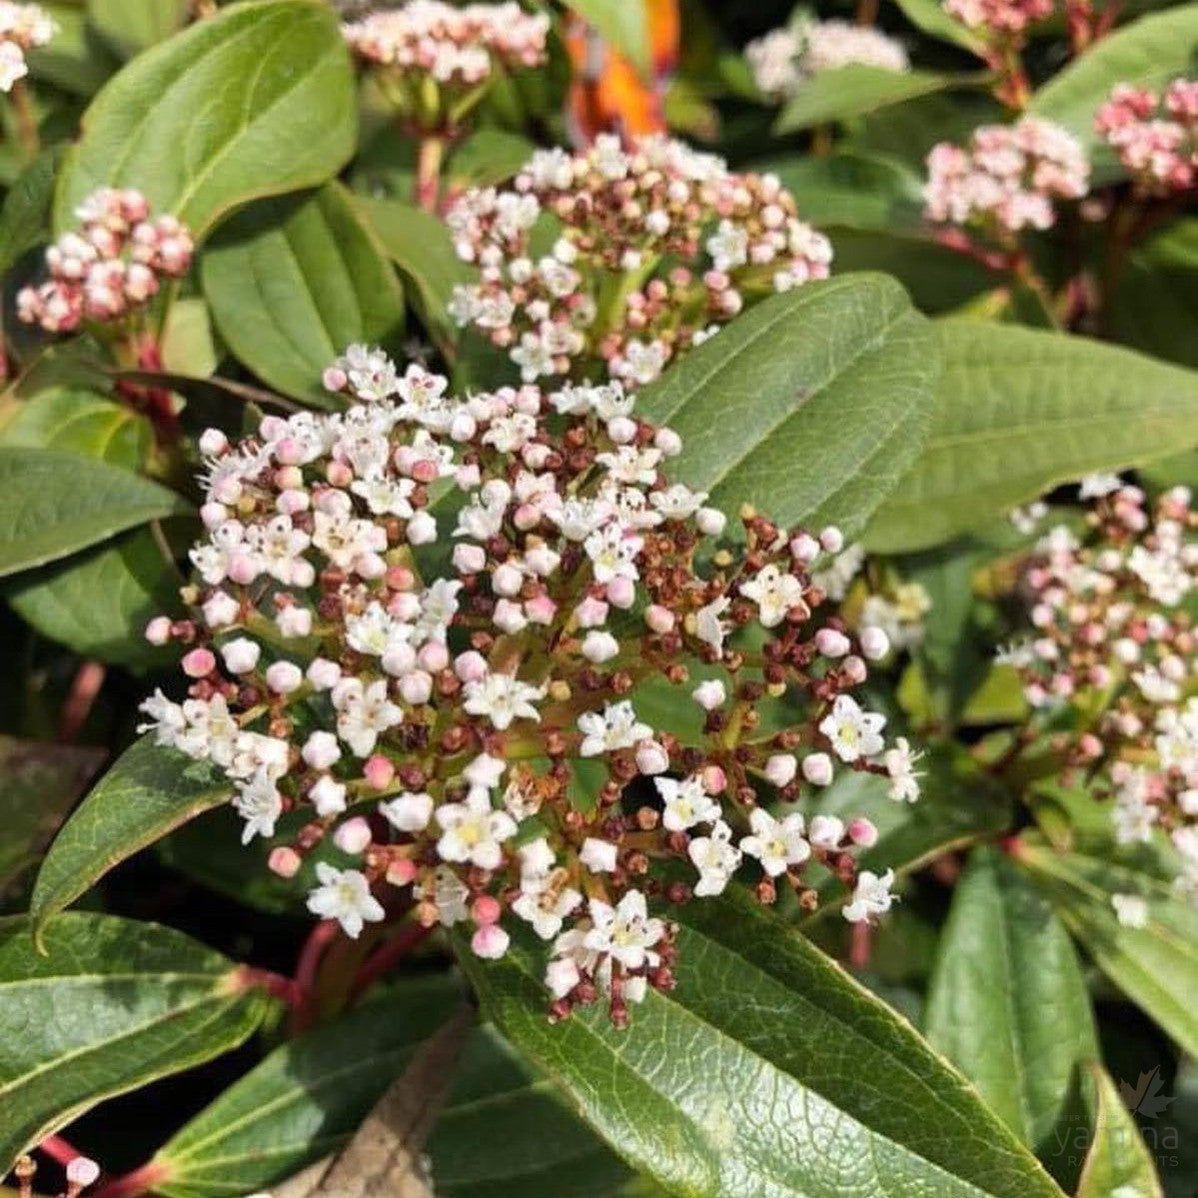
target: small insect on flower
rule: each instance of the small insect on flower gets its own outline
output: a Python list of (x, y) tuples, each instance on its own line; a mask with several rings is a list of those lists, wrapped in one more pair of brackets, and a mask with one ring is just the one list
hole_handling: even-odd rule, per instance
[[(508, 189), (476, 188), (463, 193), (446, 215), (459, 258), (481, 267), (481, 281), (456, 287), (450, 312), (460, 326), (472, 326), (507, 353), (527, 383), (543, 378), (617, 379), (630, 388), (649, 384), (675, 356), (706, 339), (755, 298), (828, 276), (832, 255), (829, 241), (798, 218), (796, 203), (774, 175), (734, 174), (722, 159), (661, 136), (644, 137), (625, 148), (615, 136), (601, 135), (590, 148), (572, 155), (560, 149), (537, 151)], [(556, 242), (544, 253), (533, 251), (534, 232), (555, 222), (561, 227)], [(612, 291), (611, 275), (625, 275), (627, 285)]]
[[(204, 537), (190, 552), (197, 577), (184, 591), (189, 618), (147, 626), (152, 642), (182, 644), (182, 702), (157, 692), (141, 706), (155, 741), (212, 763), (229, 778), (245, 839), (271, 838), (270, 868), (287, 879), (322, 842), (354, 860), (349, 868), (318, 859), (308, 909), (355, 937), (393, 908), (425, 925), (455, 928), (474, 955), (491, 960), (509, 952), (518, 923), (551, 946), (545, 979), (555, 1019), (602, 996), (618, 1023), (650, 989), (672, 986), (675, 927), (656, 907), (722, 893), (742, 868), (767, 902), (784, 886), (811, 901), (804, 870), (817, 865), (856, 887), (856, 854), (876, 838), (871, 823), (767, 808), (815, 798), (841, 767), (861, 771), (910, 800), (918, 793), (905, 740), (888, 749), (881, 716), (863, 710), (849, 694), (869, 677), (864, 645), (827, 604), (811, 573), (844, 546), (839, 530), (784, 530), (746, 508), (736, 540), (710, 545), (727, 527), (702, 494), (670, 482), (664, 470), (680, 438), (641, 419), (622, 384), (572, 385), (547, 394), (531, 384), (455, 398), (444, 379), (355, 345), (324, 375), (348, 402), (344, 411), (267, 417), (243, 443), (205, 434)], [(642, 687), (655, 679), (674, 687), (699, 726), (685, 737), (651, 722)], [(763, 734), (760, 705), (786, 690), (789, 726)], [(855, 893), (852, 919), (885, 911), (877, 892)], [(458, 500), (442, 516), (434, 484)]]

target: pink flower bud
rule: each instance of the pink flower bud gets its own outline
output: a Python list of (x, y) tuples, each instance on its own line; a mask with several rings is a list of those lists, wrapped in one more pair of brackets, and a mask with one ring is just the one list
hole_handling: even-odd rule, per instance
[(216, 660), (214, 654), (206, 648), (197, 648), (190, 651), (183, 657), (181, 665), (184, 673), (189, 677), (196, 679), (206, 678), (212, 673), (216, 666)]
[(833, 763), (826, 753), (818, 752), (809, 755), (803, 760), (801, 768), (804, 778), (813, 785), (820, 786), (826, 786), (830, 784), (833, 778)]
[(775, 754), (766, 761), (764, 769), (764, 774), (768, 781), (777, 787), (785, 787), (793, 781), (797, 773), (798, 763), (795, 757), (790, 754)]
[(229, 447), (229, 442), (227, 436), (222, 430), (215, 428), (208, 428), (200, 436), (197, 443), (200, 454), (206, 457), (214, 457), (225, 453)]
[(484, 894), (477, 897), (472, 905), (471, 911), (472, 917), (479, 928), (498, 923), (502, 913), (501, 905), (497, 899), (490, 895)]
[(377, 790), (385, 789), (393, 782), (395, 775), (395, 768), (391, 761), (379, 754), (374, 754), (366, 761), (363, 770), (363, 775), (368, 785)]
[(366, 819), (359, 817), (352, 817), (337, 828), (333, 838), (335, 845), (344, 852), (355, 855), (361, 854), (370, 845), (372, 838), (370, 827)]
[(857, 818), (850, 822), (848, 829), (848, 834), (852, 842), (862, 848), (872, 848), (878, 841), (878, 830), (872, 822), (865, 818)]
[(341, 750), (336, 736), (327, 731), (318, 730), (311, 733), (305, 742), (301, 752), (302, 758), (306, 764), (321, 772), (326, 771), (341, 758)]
[(837, 630), (829, 628), (823, 628), (818, 631), (815, 637), (815, 643), (818, 650), (823, 655), (834, 658), (839, 658), (847, 655), (851, 647), (851, 643), (845, 634)]
[(605, 623), (609, 614), (608, 604), (591, 596), (587, 596), (578, 606), (575, 611), (575, 617), (580, 627), (584, 629), (598, 627)]
[(637, 422), (628, 417), (618, 416), (608, 421), (607, 428), (608, 434), (612, 441), (618, 444), (629, 444), (637, 437)]
[(251, 672), (256, 668), (261, 652), (260, 645), (248, 638), (242, 637), (228, 642), (220, 648), (226, 671), (238, 675)]
[(302, 864), (302, 859), (299, 853), (289, 847), (277, 847), (270, 852), (268, 859), (268, 867), (272, 873), (282, 878), (287, 879), (293, 878), (299, 870)]
[(871, 661), (876, 661), (885, 657), (890, 652), (890, 639), (884, 630), (874, 625), (860, 629), (859, 638), (862, 651), (867, 659)]
[(667, 457), (677, 456), (683, 448), (682, 438), (673, 430), (665, 427), (658, 429), (654, 439), (654, 446)]
[(285, 695), (293, 692), (302, 686), (304, 679), (303, 673), (298, 666), (291, 662), (285, 661), (276, 661), (267, 668), (265, 677), (268, 688), (275, 693)]
[(454, 547), (452, 562), (459, 573), (468, 574), (478, 573), (483, 570), (486, 564), (486, 553), (482, 547), (475, 545), (460, 543)]
[(538, 595), (524, 604), (524, 612), (530, 622), (544, 626), (550, 625), (554, 620), (557, 610), (557, 604), (547, 595)]
[(639, 771), (645, 775), (656, 775), (666, 772), (669, 767), (669, 755), (661, 744), (653, 740), (644, 740), (637, 747), (635, 760)]
[(418, 670), (407, 674), (400, 680), (399, 687), (401, 696), (406, 703), (416, 706), (422, 705), (428, 702), (432, 693), (432, 676), (424, 671)]
[(618, 577), (611, 580), (606, 589), (606, 595), (609, 602), (618, 608), (626, 610), (632, 606), (635, 601), (635, 585), (632, 579), (624, 577)]
[(488, 959), (500, 959), (506, 952), (511, 939), (508, 935), (498, 924), (489, 924), (479, 928), (474, 934), (471, 941), (471, 946), (474, 953), (481, 958)]
[(315, 690), (328, 690), (337, 684), (341, 677), (341, 669), (338, 664), (327, 659), (315, 658), (308, 667), (306, 675), (309, 682)]
[(844, 659), (841, 668), (844, 676), (851, 685), (859, 685), (865, 681), (868, 676), (868, 669), (865, 662), (860, 656), (850, 655)]
[(714, 796), (722, 793), (726, 790), (728, 783), (726, 772), (719, 766), (712, 763), (703, 768), (701, 775), (705, 791), (710, 795)]
[(100, 1175), (100, 1166), (93, 1160), (84, 1156), (76, 1156), (66, 1165), (66, 1179), (70, 1185), (83, 1188), (94, 1184)]
[(447, 646), (439, 641), (428, 641), (420, 648), (417, 659), (421, 668), (435, 674), (447, 668), (450, 660), (450, 656)]
[(144, 634), (146, 641), (153, 645), (159, 646), (167, 644), (171, 638), (171, 621), (168, 617), (161, 616), (153, 618), (147, 625)]
[(660, 634), (665, 634), (670, 632), (674, 629), (676, 621), (674, 614), (661, 604), (652, 604), (645, 610), (645, 621), (648, 627), (653, 631)]
[(385, 874), (387, 882), (396, 887), (402, 887), (411, 883), (417, 875), (417, 868), (414, 862), (407, 858), (400, 858), (389, 863)]
[(841, 552), (844, 546), (844, 538), (842, 532), (836, 526), (828, 526), (820, 532), (819, 537), (820, 544), (826, 552), (834, 554)]
[(323, 387), (332, 392), (340, 392), (348, 386), (348, 376), (341, 368), (334, 366), (328, 368), (323, 372), (322, 379)]

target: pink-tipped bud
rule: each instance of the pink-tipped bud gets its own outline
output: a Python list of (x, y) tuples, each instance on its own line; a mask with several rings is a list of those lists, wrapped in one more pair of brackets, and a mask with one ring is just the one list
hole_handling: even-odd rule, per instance
[(486, 564), (486, 553), (482, 547), (475, 545), (460, 543), (454, 547), (452, 558), (453, 564), (458, 573), (469, 574), (478, 573), (483, 570)]
[(653, 740), (644, 740), (637, 746), (635, 759), (639, 772), (645, 775), (656, 775), (666, 772), (669, 767), (669, 755), (661, 744)]
[(498, 900), (490, 895), (485, 894), (477, 897), (474, 902), (471, 909), (472, 918), (480, 928), (498, 923), (502, 913), (502, 909)]
[(385, 876), (388, 883), (397, 887), (402, 887), (411, 883), (416, 876), (417, 872), (416, 864), (408, 858), (401, 858), (391, 861), (388, 865)]
[(628, 610), (635, 601), (635, 585), (632, 579), (624, 577), (618, 577), (611, 580), (606, 589), (606, 595), (609, 602), (622, 610)]
[(803, 760), (801, 767), (804, 778), (813, 785), (820, 786), (827, 786), (832, 782), (834, 770), (831, 758), (825, 753), (820, 752), (811, 754)]
[(556, 603), (547, 595), (538, 595), (524, 604), (524, 612), (528, 620), (532, 623), (547, 626), (553, 622), (557, 609)]
[(703, 768), (701, 776), (705, 791), (710, 795), (714, 796), (722, 793), (727, 789), (728, 781), (726, 773), (721, 766), (710, 764)]
[(605, 623), (609, 614), (609, 604), (588, 595), (578, 606), (575, 611), (575, 617), (580, 627), (585, 628), (599, 627)]
[(828, 526), (820, 532), (819, 537), (820, 544), (826, 552), (835, 554), (841, 552), (844, 546), (844, 537), (840, 529), (834, 526)]
[(645, 622), (650, 629), (659, 634), (665, 634), (670, 632), (674, 629), (676, 622), (674, 614), (661, 604), (652, 604), (645, 610)]
[(500, 959), (506, 952), (511, 939), (508, 935), (498, 924), (489, 924), (478, 929), (474, 934), (471, 941), (471, 946), (474, 953), (481, 958), (488, 959)]
[(267, 686), (272, 692), (282, 695), (289, 694), (297, 690), (303, 685), (304, 675), (300, 668), (292, 662), (284, 661), (276, 661), (268, 667), (265, 674)]
[(859, 655), (850, 655), (844, 659), (841, 667), (843, 675), (850, 684), (858, 685), (864, 682), (868, 676), (868, 669), (864, 660)]
[(861, 648), (864, 655), (869, 661), (877, 661), (887, 656), (890, 650), (890, 638), (884, 630), (875, 626), (868, 626), (860, 630), (859, 637)]
[(189, 677), (196, 679), (206, 678), (212, 673), (216, 666), (216, 659), (213, 653), (205, 648), (197, 648), (192, 650), (183, 657), (181, 664), (184, 673)]
[(301, 855), (294, 849), (289, 847), (277, 847), (270, 852), (268, 859), (268, 867), (271, 872), (284, 879), (292, 879), (298, 872), (302, 863)]
[(159, 646), (167, 644), (171, 638), (171, 621), (168, 617), (161, 616), (153, 618), (147, 625), (144, 634), (146, 641), (153, 645)]
[(848, 834), (852, 842), (859, 847), (867, 849), (872, 847), (878, 842), (878, 829), (871, 821), (865, 818), (858, 818), (851, 821), (848, 827)]
[(98, 1180), (100, 1173), (100, 1166), (93, 1160), (84, 1156), (77, 1156), (67, 1163), (66, 1170), (66, 1179), (71, 1186), (82, 1188), (90, 1186)]
[(825, 656), (833, 658), (844, 657), (851, 650), (851, 642), (845, 634), (832, 628), (823, 628), (816, 633), (815, 642), (818, 651)]
[(475, 651), (469, 650), (459, 655), (454, 662), (454, 671), (459, 680), (465, 683), (482, 679), (487, 674), (487, 665), (484, 657)]
[(326, 390), (333, 392), (341, 392), (348, 384), (348, 377), (345, 371), (338, 367), (334, 366), (326, 369), (322, 376), (322, 383)]
[(392, 762), (382, 755), (374, 754), (366, 762), (363, 769), (363, 775), (368, 785), (377, 790), (382, 790), (388, 787), (394, 779), (396, 770)]

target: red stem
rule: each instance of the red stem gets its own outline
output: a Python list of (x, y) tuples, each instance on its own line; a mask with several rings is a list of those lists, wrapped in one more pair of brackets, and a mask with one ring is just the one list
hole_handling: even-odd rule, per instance
[(852, 966), (857, 969), (867, 968), (870, 962), (872, 949), (873, 928), (867, 921), (860, 921), (852, 925), (849, 959)]
[(336, 938), (339, 932), (339, 925), (334, 920), (325, 920), (315, 925), (304, 944), (297, 963), (293, 984), (299, 996), (292, 1010), (291, 1029), (296, 1035), (311, 1026), (316, 1014), (315, 1008), (317, 991), (316, 985), (320, 964), (329, 946)]
[(359, 969), (352, 982), (349, 999), (352, 1004), (370, 987), (430, 934), (433, 928), (417, 923), (410, 923), (399, 931), (395, 937), (381, 946)]
[(260, 987), (273, 997), (279, 998), (293, 1008), (297, 1007), (305, 998), (306, 992), (294, 981), (286, 976), (270, 971), (249, 966), (241, 966), (234, 975), (234, 989), (238, 991)]
[(169, 1175), (169, 1171), (165, 1165), (152, 1161), (128, 1173), (110, 1180), (92, 1193), (89, 1198), (126, 1198), (144, 1193), (152, 1189)]
[(105, 680), (106, 668), (101, 662), (87, 661), (82, 664), (77, 672), (61, 713), (58, 739), (60, 743), (71, 743), (76, 739)]
[(84, 1155), (75, 1148), (63, 1136), (52, 1135), (45, 1138), (38, 1146), (40, 1151), (53, 1160), (64, 1167), (76, 1158)]

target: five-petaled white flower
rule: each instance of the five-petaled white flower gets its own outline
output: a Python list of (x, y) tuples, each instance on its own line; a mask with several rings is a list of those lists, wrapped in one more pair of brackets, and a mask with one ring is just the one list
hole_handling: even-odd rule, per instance
[(863, 711), (851, 696), (843, 694), (836, 699), (831, 712), (819, 723), (819, 731), (831, 742), (834, 752), (842, 761), (851, 762), (882, 752), (885, 744), (880, 733), (886, 721), (884, 715)]
[(633, 747), (641, 741), (652, 736), (653, 730), (646, 724), (639, 721), (631, 702), (625, 700), (612, 704), (607, 704), (603, 712), (585, 712), (578, 718), (578, 727), (584, 735), (579, 750), (581, 756), (589, 757)]
[(699, 823), (712, 822), (719, 819), (721, 812), (720, 805), (706, 792), (701, 776), (695, 775), (681, 781), (663, 777), (654, 777), (654, 784), (663, 800), (664, 808), (662, 823), (669, 832), (682, 832)]
[(805, 824), (802, 814), (793, 813), (779, 820), (759, 806), (750, 813), (751, 835), (741, 839), (740, 847), (743, 852), (758, 859), (764, 871), (771, 877), (781, 876), (792, 865), (802, 864), (811, 855), (811, 848), (804, 836)]
[(661, 958), (652, 949), (665, 935), (665, 925), (662, 920), (648, 916), (644, 893), (629, 889), (614, 907), (597, 899), (591, 899), (588, 907), (593, 927), (585, 934), (584, 945), (587, 950), (608, 955), (628, 970), (638, 970), (645, 965), (656, 966)]
[(884, 753), (883, 762), (890, 780), (888, 795), (892, 800), (900, 802), (914, 802), (920, 797), (920, 786), (919, 779), (921, 772), (915, 770), (914, 766), (922, 757), (922, 753), (913, 751), (907, 739), (903, 737), (897, 737), (893, 747)]
[(436, 845), (438, 854), (444, 861), (456, 863), (468, 862), (482, 869), (493, 870), (503, 861), (502, 843), (515, 834), (518, 825), (505, 811), (493, 809), (488, 793), (480, 788), (470, 790), (464, 802), (445, 804), (435, 810), (435, 819), (444, 832)]
[(760, 622), (765, 628), (775, 627), (783, 621), (790, 610), (801, 605), (803, 598), (803, 589), (799, 580), (792, 575), (781, 571), (778, 566), (771, 564), (764, 567), (749, 581), (741, 584), (740, 593), (758, 604)]
[(721, 893), (740, 864), (742, 857), (741, 851), (731, 843), (732, 829), (722, 821), (716, 821), (713, 825), (709, 836), (692, 838), (688, 847), (688, 853), (700, 876), (693, 893), (698, 897), (714, 896)]
[(894, 870), (888, 870), (880, 876), (868, 870), (864, 870), (859, 873), (851, 901), (843, 909), (844, 918), (853, 923), (866, 921), (872, 916), (884, 914), (890, 910), (895, 897), (889, 892), (894, 880)]
[(336, 919), (350, 938), (357, 938), (361, 932), (365, 922), (378, 922), (384, 918), (384, 909), (371, 893), (367, 879), (363, 873), (354, 869), (339, 870), (323, 862), (317, 862), (316, 870), (320, 885), (309, 894), (307, 906), (312, 913), (324, 919)]
[(534, 686), (502, 673), (488, 673), (483, 679), (469, 682), (464, 687), (465, 699), (464, 710), (469, 714), (487, 717), (497, 730), (504, 731), (517, 719), (539, 720), (540, 716), (533, 702), (543, 697), (544, 688)]

